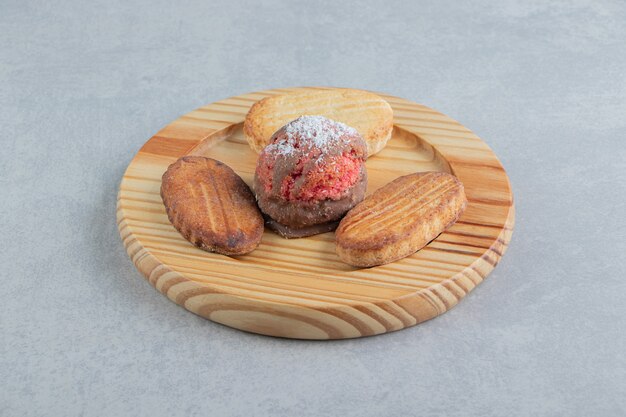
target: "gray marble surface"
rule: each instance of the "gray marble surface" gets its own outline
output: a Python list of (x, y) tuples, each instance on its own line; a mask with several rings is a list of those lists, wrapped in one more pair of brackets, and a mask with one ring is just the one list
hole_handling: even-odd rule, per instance
[[(382, 2), (127, 1), (59, 2), (0, 0), (0, 253), (2, 284), (0, 307), (0, 416), (321, 416), (445, 415), (450, 416), (622, 416), (626, 414), (626, 223), (626, 3), (620, 1)], [(457, 119), (480, 135), (496, 151), (511, 177), (517, 205), (517, 224), (511, 247), (495, 272), (454, 310), (425, 324), (387, 336), (327, 343), (282, 340), (243, 333), (196, 317), (167, 300), (144, 281), (126, 256), (115, 226), (116, 189), (124, 170), (138, 148), (163, 125), (201, 105), (233, 95), (268, 88), (300, 85), (347, 86), (385, 92), (427, 104)]]

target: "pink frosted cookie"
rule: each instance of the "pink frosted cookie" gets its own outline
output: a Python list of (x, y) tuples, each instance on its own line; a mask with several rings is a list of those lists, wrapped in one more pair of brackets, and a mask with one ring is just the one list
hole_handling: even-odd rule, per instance
[(264, 148), (259, 157), (254, 179), (254, 189), (259, 206), (268, 219), (268, 225), (284, 237), (301, 237), (333, 230), (343, 215), (364, 198), (367, 181), (365, 162), (367, 155), (367, 147), (365, 142), (356, 130), (344, 124), (319, 116), (303, 116), (284, 126), (273, 135), (269, 145)]

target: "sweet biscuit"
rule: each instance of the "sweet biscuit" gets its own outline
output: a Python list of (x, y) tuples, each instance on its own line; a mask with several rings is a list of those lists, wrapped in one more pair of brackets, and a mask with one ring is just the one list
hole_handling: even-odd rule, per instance
[(400, 177), (376, 191), (362, 202), (354, 207), (341, 221), (336, 231), (336, 252), (343, 261), (353, 266), (367, 267), (389, 263), (410, 255), (423, 247), (456, 222), (464, 210), (467, 202), (463, 186), (457, 178), (450, 174), (439, 172), (423, 172)]
[(268, 97), (254, 104), (249, 111), (245, 119), (243, 130), (248, 143), (256, 152), (260, 152), (269, 142), (273, 134), (285, 124), (303, 115), (319, 115), (343, 123), (356, 129), (367, 143), (368, 155), (372, 155), (382, 150), (391, 136), (393, 128), (393, 112), (389, 104), (378, 95), (365, 91), (349, 89), (336, 89), (299, 92), (285, 95)]
[(186, 156), (179, 159), (169, 167), (162, 177), (161, 194), (169, 220), (185, 239), (202, 249), (227, 255), (241, 255), (252, 251), (259, 245), (264, 229), (264, 221), (251, 191), (242, 179), (230, 168), (221, 162), (208, 158), (197, 156)]

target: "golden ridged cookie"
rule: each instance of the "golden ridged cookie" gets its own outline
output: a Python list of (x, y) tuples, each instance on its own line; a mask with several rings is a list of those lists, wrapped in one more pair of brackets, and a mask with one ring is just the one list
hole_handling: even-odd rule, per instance
[(336, 231), (336, 250), (341, 260), (353, 266), (367, 267), (389, 263), (410, 255), (420, 249), (456, 222), (464, 210), (467, 202), (463, 186), (457, 178), (449, 174), (440, 172), (425, 172), (400, 177), (379, 189), (351, 210), (341, 221)]
[(227, 255), (241, 255), (252, 251), (259, 245), (264, 229), (264, 221), (251, 191), (242, 179), (230, 168), (221, 162), (208, 158), (197, 156), (185, 156), (170, 165), (162, 177), (161, 194), (169, 220), (185, 239), (202, 249)]
[(368, 155), (372, 155), (382, 150), (391, 136), (393, 128), (393, 112), (389, 104), (383, 99), (377, 95), (366, 91), (347, 89), (335, 89), (302, 92), (270, 97), (261, 100), (253, 105), (246, 116), (243, 130), (249, 144), (256, 152), (260, 152), (265, 146), (269, 144), (269, 140), (276, 131), (289, 122), (303, 115), (320, 115), (343, 123), (356, 129), (366, 141), (368, 148)]

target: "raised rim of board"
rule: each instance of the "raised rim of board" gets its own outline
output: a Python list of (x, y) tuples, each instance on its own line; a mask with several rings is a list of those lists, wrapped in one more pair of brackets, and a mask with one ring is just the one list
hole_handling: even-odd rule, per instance
[[(133, 233), (135, 219), (127, 213), (129, 200), (124, 191), (132, 189), (131, 182), (141, 174), (140, 164), (153, 160), (164, 173), (168, 165), (179, 157), (198, 150), (207, 138), (227, 137), (242, 122), (250, 105), (264, 97), (306, 90), (325, 90), (333, 87), (296, 87), (268, 90), (236, 96), (204, 106), (170, 123), (145, 143), (130, 163), (121, 182), (117, 206), (117, 219), (120, 235), (130, 258), (149, 283), (173, 301), (200, 316), (242, 330), (274, 336), (305, 339), (339, 339), (375, 335), (409, 327), (444, 313), (455, 305), (493, 270), (507, 249), (514, 227), (515, 211), (510, 182), (502, 165), (491, 149), (475, 134), (455, 120), (429, 107), (386, 94), (377, 93), (389, 102), (394, 112), (394, 128), (411, 133), (430, 146), (447, 164), (447, 168), (463, 182), (468, 200), (468, 207), (458, 223), (465, 226), (463, 233), (455, 230), (454, 226), (426, 247), (445, 241), (446, 236), (453, 234), (457, 237), (454, 245), (471, 247), (472, 260), (460, 265), (463, 269), (423, 289), (380, 301), (307, 304), (264, 299), (250, 295), (235, 294), (191, 278), (169, 266), (142, 244), (142, 238)], [(469, 241), (480, 239), (480, 246), (458, 242), (464, 237)], [(489, 237), (481, 236), (480, 229), (491, 231)], [(464, 251), (453, 246), (449, 253)], [(203, 114), (201, 120), (192, 117), (199, 112)]]

